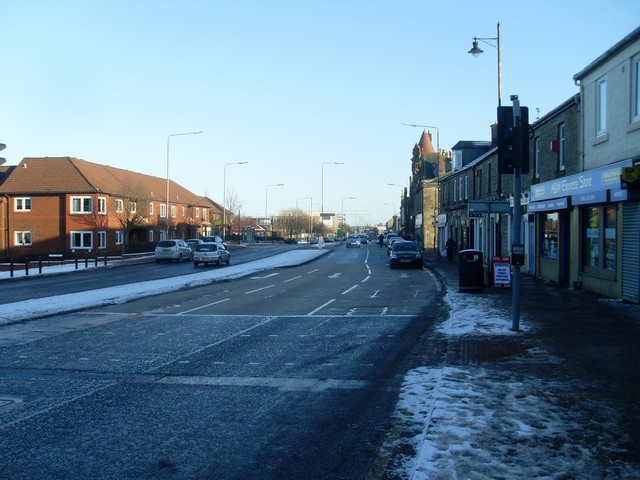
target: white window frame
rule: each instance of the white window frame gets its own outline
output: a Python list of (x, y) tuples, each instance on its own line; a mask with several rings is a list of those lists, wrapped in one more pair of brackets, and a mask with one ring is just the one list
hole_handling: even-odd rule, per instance
[(98, 234), (98, 248), (103, 249), (105, 249), (107, 245), (107, 232), (105, 231), (99, 231)]
[(148, 242), (154, 242), (154, 230), (150, 229), (148, 235)]
[(596, 137), (601, 137), (607, 134), (607, 84), (606, 77), (603, 77), (596, 82), (596, 116), (595, 121)]
[(631, 73), (631, 112), (631, 123), (640, 123), (640, 54), (632, 58)]
[(31, 231), (14, 231), (14, 244), (17, 246), (32, 246), (32, 235)]
[(98, 197), (98, 214), (102, 215), (106, 215), (107, 213), (107, 199), (108, 198), (100, 196), (102, 197)]
[(149, 205), (149, 216), (153, 216), (154, 214), (154, 206), (153, 202), (150, 202)]
[(115, 244), (118, 245), (122, 245), (124, 242), (124, 231), (122, 230), (117, 230), (115, 233)]
[(177, 207), (176, 205), (172, 205), (170, 206), (171, 218), (177, 218)]
[(202, 219), (205, 220), (207, 219), (207, 208), (204, 208), (203, 206), (202, 213)]
[(19, 212), (30, 212), (32, 208), (32, 197), (14, 197), (14, 211)]
[(92, 249), (93, 245), (93, 231), (70, 231), (70, 248), (78, 250), (88, 250)]
[(70, 196), (70, 214), (89, 214), (93, 213), (93, 198), (90, 196)]
[(160, 204), (160, 217), (162, 218), (166, 218), (167, 216), (167, 207), (165, 203), (161, 203), (163, 204)]
[(533, 175), (536, 179), (540, 178), (540, 136), (534, 138), (534, 147), (533, 170)]
[(137, 202), (130, 201), (129, 204), (129, 213), (135, 214), (137, 211)]
[(122, 213), (124, 209), (124, 203), (122, 199), (116, 199), (115, 202), (115, 212), (118, 213)]
[(558, 171), (564, 171), (566, 167), (566, 151), (565, 147), (566, 133), (566, 127), (564, 122), (558, 124), (558, 131), (557, 129), (558, 137)]

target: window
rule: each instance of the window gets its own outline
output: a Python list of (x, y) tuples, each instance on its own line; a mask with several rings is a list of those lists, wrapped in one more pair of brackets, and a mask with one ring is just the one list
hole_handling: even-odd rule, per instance
[(116, 240), (115, 241), (116, 245), (122, 245), (124, 242), (124, 232), (121, 230), (115, 232), (116, 236)]
[(464, 180), (464, 198), (465, 200), (468, 199), (468, 175), (465, 175)]
[(186, 209), (184, 205), (181, 208), (181, 216), (184, 217), (185, 217), (186, 213)]
[(16, 231), (14, 236), (14, 242), (16, 246), (28, 246), (32, 245), (32, 236), (30, 231)]
[(482, 198), (482, 169), (478, 169), (476, 174), (477, 178), (477, 193), (476, 198)]
[(607, 270), (615, 270), (616, 266), (617, 238), (617, 216), (616, 207), (612, 206), (587, 207), (584, 211), (583, 223), (584, 221), (583, 238), (584, 245), (583, 254), (583, 264), (585, 268)]
[(605, 135), (607, 131), (607, 123), (606, 119), (607, 113), (607, 87), (606, 78), (602, 78), (596, 82), (596, 137)]
[(565, 171), (565, 122), (558, 124), (558, 171)]
[(542, 255), (544, 258), (558, 260), (558, 234), (559, 216), (557, 212), (556, 213), (552, 213), (541, 215), (542, 225)]
[(148, 233), (148, 242), (153, 242), (154, 240), (154, 232), (153, 230), (149, 230)]
[(167, 217), (167, 213), (166, 204), (162, 203), (161, 205), (160, 203), (160, 216), (161, 218), (165, 218)]
[(540, 138), (536, 137), (534, 140), (534, 144), (533, 149), (534, 147), (533, 158), (533, 178), (540, 178)]
[(202, 219), (205, 220), (207, 219), (207, 210), (208, 209), (204, 208), (202, 210)]
[(154, 214), (154, 206), (153, 202), (150, 202), (149, 205), (149, 216), (153, 216)]
[(99, 231), (98, 234), (98, 248), (105, 249), (106, 247), (107, 234), (106, 231)]
[(632, 90), (631, 95), (632, 106), (631, 111), (631, 123), (640, 122), (640, 55), (639, 55), (632, 59), (632, 72), (631, 86)]
[(13, 200), (15, 200), (14, 205), (14, 210), (17, 211), (31, 211), (31, 198), (29, 197), (17, 197)]
[(91, 249), (93, 244), (93, 232), (77, 231), (71, 231), (71, 249)]
[(104, 215), (107, 213), (106, 202), (106, 197), (98, 197), (98, 214)]
[(76, 214), (87, 214), (93, 212), (93, 197), (77, 197), (71, 197), (71, 213)]
[(116, 213), (122, 213), (124, 209), (123, 199), (116, 199), (115, 204), (115, 209)]
[(200, 209), (201, 208), (197, 207), (195, 209), (195, 217), (198, 218), (200, 217)]
[(487, 169), (487, 195), (489, 195), (491, 194), (492, 182), (492, 173), (491, 164), (488, 164)]
[(129, 213), (135, 214), (137, 211), (137, 204), (136, 202), (130, 201), (129, 204)]
[(176, 205), (171, 205), (171, 218), (176, 218), (177, 216), (177, 209)]

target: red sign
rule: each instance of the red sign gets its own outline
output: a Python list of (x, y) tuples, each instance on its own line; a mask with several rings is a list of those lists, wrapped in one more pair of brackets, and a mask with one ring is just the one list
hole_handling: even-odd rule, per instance
[(511, 262), (509, 256), (494, 256), (491, 260), (493, 276), (493, 286), (499, 288), (511, 288)]

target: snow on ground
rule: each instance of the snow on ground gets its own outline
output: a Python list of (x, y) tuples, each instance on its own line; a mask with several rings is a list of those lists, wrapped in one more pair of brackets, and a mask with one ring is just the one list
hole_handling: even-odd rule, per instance
[[(596, 400), (595, 392), (603, 386), (586, 384), (561, 373), (560, 361), (538, 346), (523, 353), (521, 357), (498, 363), (427, 367), (415, 368), (405, 376), (395, 413), (397, 431), (391, 435), (382, 452), (390, 457), (395, 450), (396, 456), (391, 459), (389, 478), (420, 480), (448, 480), (513, 479), (564, 480), (639, 479), (640, 472), (622, 461), (616, 461), (617, 446), (626, 442), (618, 436), (615, 426), (620, 422), (616, 409), (604, 400)], [(512, 336), (510, 312), (497, 310), (489, 296), (467, 295), (449, 291), (445, 298), (451, 310), (450, 318), (438, 326), (438, 331), (451, 341), (465, 337)], [(521, 330), (527, 331), (529, 327), (521, 324)]]
[[(12, 323), (29, 319), (103, 305), (124, 303), (132, 299), (174, 291), (182, 288), (199, 286), (222, 280), (237, 278), (268, 269), (297, 265), (314, 259), (328, 251), (319, 249), (301, 249), (287, 252), (252, 262), (224, 267), (207, 269), (203, 268), (196, 273), (167, 279), (149, 281), (105, 288), (84, 292), (80, 296), (76, 293), (36, 299), (0, 305), (0, 325)], [(75, 270), (74, 265), (48, 267), (43, 270), (43, 274), (52, 274)], [(22, 271), (15, 271), (14, 275), (25, 275)], [(2, 272), (5, 279), (9, 276), (8, 272)]]

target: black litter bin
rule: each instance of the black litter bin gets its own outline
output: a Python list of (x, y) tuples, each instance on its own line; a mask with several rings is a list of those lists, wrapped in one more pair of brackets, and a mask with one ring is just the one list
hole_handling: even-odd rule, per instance
[(484, 278), (483, 255), (481, 251), (470, 249), (460, 250), (458, 255), (459, 271), (459, 292), (482, 292), (484, 287)]

